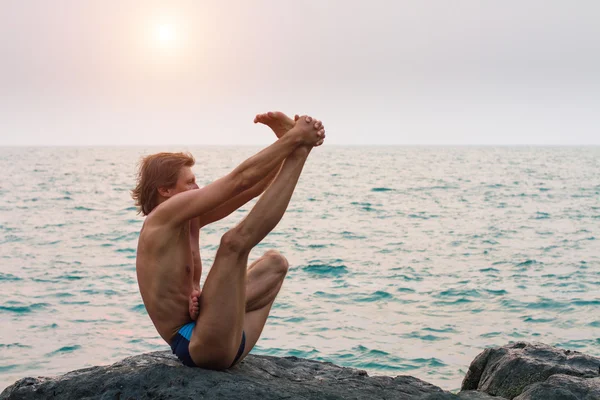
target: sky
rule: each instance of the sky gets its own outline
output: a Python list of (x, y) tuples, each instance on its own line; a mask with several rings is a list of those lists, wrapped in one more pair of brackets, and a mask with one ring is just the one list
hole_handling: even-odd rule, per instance
[(323, 121), (327, 132), (326, 145), (600, 145), (600, 2), (593, 0), (455, 0), (237, 0), (156, 1), (148, 0), (0, 0), (0, 146), (29, 145), (264, 145), (276, 139), (267, 128), (252, 124), (254, 114), (271, 110), (311, 115)]

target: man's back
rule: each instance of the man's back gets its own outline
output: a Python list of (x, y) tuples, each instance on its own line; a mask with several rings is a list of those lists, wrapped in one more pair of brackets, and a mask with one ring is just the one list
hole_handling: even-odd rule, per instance
[(147, 311), (157, 330), (163, 339), (169, 343), (180, 327), (191, 320), (189, 313), (189, 297), (193, 289), (193, 277), (195, 264), (199, 263), (197, 227), (195, 232), (190, 236), (190, 223), (185, 223), (175, 230), (168, 229), (163, 225), (157, 226), (152, 223), (152, 215), (148, 217), (140, 233), (137, 253), (136, 268), (139, 287)]

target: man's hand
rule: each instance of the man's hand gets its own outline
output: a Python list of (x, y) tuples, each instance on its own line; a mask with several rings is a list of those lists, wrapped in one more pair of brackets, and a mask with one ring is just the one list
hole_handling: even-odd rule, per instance
[[(314, 120), (314, 128), (319, 130), (321, 132), (322, 130), (322, 139), (315, 144), (314, 146), (316, 147), (322, 145), (326, 136), (324, 126), (320, 120)], [(294, 118), (295, 124), (301, 118), (297, 113)], [(305, 116), (305, 118), (309, 118), (310, 119), (312, 117)], [(306, 122), (312, 122), (310, 121), (306, 120), (308, 121)]]
[(297, 118), (295, 126), (285, 135), (296, 135), (301, 141), (302, 145), (313, 147), (320, 146), (324, 142), (325, 136), (325, 131), (321, 122), (322, 121), (317, 120), (305, 115)]
[[(273, 111), (261, 114), (257, 114), (254, 120), (254, 123), (261, 123), (270, 127), (279, 139), (280, 138), (293, 128), (296, 124), (296, 122), (301, 118), (297, 115), (295, 116), (295, 120), (293, 120), (283, 113), (278, 111)], [(310, 117), (306, 117), (312, 120), (309, 122), (314, 122), (314, 128), (318, 130), (318, 131), (323, 130), (323, 138), (324, 140), (324, 127), (320, 120), (314, 120)], [(313, 146), (318, 146), (322, 144), (323, 140), (321, 140)]]

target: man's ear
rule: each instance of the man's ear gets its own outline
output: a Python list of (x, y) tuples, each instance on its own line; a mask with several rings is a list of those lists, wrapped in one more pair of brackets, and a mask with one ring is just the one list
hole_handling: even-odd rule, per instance
[(163, 187), (159, 187), (158, 190), (159, 195), (160, 195), (163, 197), (168, 198), (172, 196), (170, 188)]

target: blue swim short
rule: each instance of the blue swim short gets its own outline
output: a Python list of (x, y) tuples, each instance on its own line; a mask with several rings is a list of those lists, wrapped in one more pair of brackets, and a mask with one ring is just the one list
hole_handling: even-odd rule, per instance
[[(193, 330), (197, 323), (193, 321), (181, 327), (173, 339), (170, 345), (173, 353), (181, 360), (183, 364), (189, 367), (197, 367), (197, 366), (192, 359), (189, 352), (189, 346)], [(233, 366), (240, 358), (244, 351), (246, 338), (245, 333), (243, 330), (240, 346), (236, 356), (231, 366)]]

